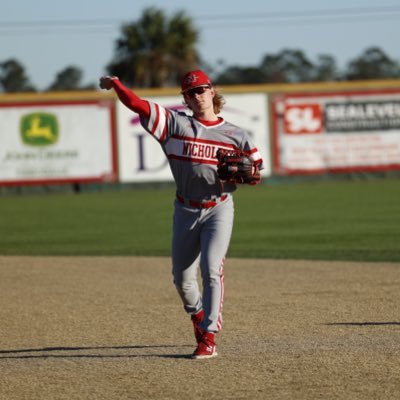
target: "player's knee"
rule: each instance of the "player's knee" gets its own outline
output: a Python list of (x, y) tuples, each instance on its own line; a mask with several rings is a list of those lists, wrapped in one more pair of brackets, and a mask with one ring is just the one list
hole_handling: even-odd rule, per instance
[(186, 293), (191, 291), (194, 289), (195, 285), (194, 283), (190, 281), (186, 281), (175, 279), (174, 280), (174, 284), (178, 291), (182, 293)]
[(212, 287), (217, 286), (220, 284), (223, 275), (221, 271), (219, 270), (213, 270), (205, 269), (203, 273), (202, 272), (202, 277), (203, 285)]

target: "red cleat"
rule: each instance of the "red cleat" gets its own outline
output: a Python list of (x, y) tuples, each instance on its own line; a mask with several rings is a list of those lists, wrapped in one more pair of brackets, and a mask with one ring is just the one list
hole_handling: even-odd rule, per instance
[(193, 354), (192, 357), (194, 359), (203, 359), (210, 358), (214, 357), (218, 355), (216, 350), (215, 339), (215, 334), (210, 332), (204, 332), (199, 343), (197, 348)]
[(205, 311), (201, 310), (197, 313), (191, 315), (191, 319), (193, 324), (196, 341), (198, 344), (201, 340), (202, 336), (204, 332), (200, 329), (198, 325), (200, 324), (203, 318), (204, 312)]

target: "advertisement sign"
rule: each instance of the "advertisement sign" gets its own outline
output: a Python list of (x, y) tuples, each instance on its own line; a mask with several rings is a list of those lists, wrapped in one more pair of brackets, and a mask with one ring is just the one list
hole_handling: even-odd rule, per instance
[(277, 96), (273, 98), (274, 170), (279, 174), (313, 173), (333, 171), (359, 171), (400, 169), (400, 90), (387, 90), (377, 91), (314, 94), (292, 94), (285, 96)]
[(114, 107), (113, 102), (101, 102), (97, 101), (87, 102), (76, 102), (26, 103), (0, 104), (0, 184), (4, 185), (37, 183), (96, 182), (112, 181), (116, 179), (117, 166), (115, 145), (114, 118)]
[[(138, 116), (119, 102), (117, 108), (118, 136), (119, 162), (119, 177), (121, 182), (171, 181), (173, 180), (167, 159), (159, 143), (148, 133), (142, 128)], [(263, 177), (271, 174), (269, 145), (270, 141), (268, 125), (267, 98), (265, 94), (231, 94), (224, 95), (226, 103), (220, 115), (228, 121), (248, 131), (263, 158), (265, 168), (262, 172)], [(191, 113), (182, 103), (182, 96), (169, 96), (165, 97), (146, 98), (167, 108)]]

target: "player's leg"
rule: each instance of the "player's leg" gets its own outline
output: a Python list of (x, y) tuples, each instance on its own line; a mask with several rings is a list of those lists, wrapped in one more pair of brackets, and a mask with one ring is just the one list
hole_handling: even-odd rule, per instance
[(215, 340), (215, 333), (221, 329), (222, 325), (222, 309), (224, 294), (224, 281), (223, 266), (226, 252), (227, 252), (232, 232), (234, 211), (232, 198), (231, 198), (203, 214), (201, 238), (201, 253), (200, 266), (202, 275), (203, 287), (203, 307), (204, 315), (199, 327), (202, 334), (197, 347), (192, 356), (193, 358), (198, 359), (210, 358), (217, 355)]
[(203, 302), (204, 318), (199, 328), (209, 332), (218, 332), (222, 327), (222, 310), (224, 295), (224, 263), (226, 254), (228, 250), (232, 232), (234, 215), (233, 199), (229, 199), (213, 208), (205, 220), (202, 228), (201, 237), (201, 255), (200, 264), (203, 286)]
[(190, 314), (197, 314), (202, 308), (202, 298), (197, 279), (200, 249), (200, 231), (198, 221), (199, 211), (195, 209), (187, 208), (176, 202), (173, 223), (172, 252), (172, 270), (174, 283), (183, 303), (185, 310)]

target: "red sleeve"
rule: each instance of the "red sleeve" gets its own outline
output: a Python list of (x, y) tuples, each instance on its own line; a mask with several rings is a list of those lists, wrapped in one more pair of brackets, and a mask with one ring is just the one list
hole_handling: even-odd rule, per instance
[(112, 82), (113, 87), (117, 94), (121, 102), (127, 107), (136, 113), (146, 118), (150, 118), (150, 107), (148, 101), (144, 100), (139, 97), (134, 93), (123, 85), (118, 79), (113, 79)]

